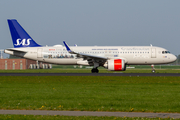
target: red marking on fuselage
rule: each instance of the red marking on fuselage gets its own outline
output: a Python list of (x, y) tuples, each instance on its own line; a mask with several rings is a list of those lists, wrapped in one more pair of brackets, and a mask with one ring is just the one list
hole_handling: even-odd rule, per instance
[(55, 49), (49, 49), (49, 51), (55, 51)]

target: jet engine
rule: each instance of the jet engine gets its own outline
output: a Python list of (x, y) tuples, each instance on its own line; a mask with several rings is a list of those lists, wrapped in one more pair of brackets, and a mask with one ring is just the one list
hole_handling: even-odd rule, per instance
[(108, 70), (115, 71), (125, 71), (126, 69), (125, 60), (121, 59), (115, 59), (113, 60), (108, 60), (104, 65), (104, 67), (108, 69)]

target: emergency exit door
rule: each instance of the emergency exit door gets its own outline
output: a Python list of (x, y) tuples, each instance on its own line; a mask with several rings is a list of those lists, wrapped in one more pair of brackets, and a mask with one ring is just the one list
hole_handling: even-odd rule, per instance
[(156, 48), (151, 48), (151, 58), (156, 58)]

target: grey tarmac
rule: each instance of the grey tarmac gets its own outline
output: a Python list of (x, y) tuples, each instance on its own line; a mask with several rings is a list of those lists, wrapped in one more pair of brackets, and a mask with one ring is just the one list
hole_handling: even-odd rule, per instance
[(180, 76), (180, 73), (0, 73), (0, 76), (138, 76), (136, 77), (143, 76)]
[(124, 117), (141, 117), (154, 118), (158, 117), (159, 118), (180, 118), (180, 113), (148, 113), (142, 112), (144, 113), (140, 112), (99, 112), (93, 111), (95, 112), (91, 111), (58, 111), (42, 110), (0, 110), (0, 114), (8, 114), (25, 115), (53, 115), (74, 116), (107, 116)]

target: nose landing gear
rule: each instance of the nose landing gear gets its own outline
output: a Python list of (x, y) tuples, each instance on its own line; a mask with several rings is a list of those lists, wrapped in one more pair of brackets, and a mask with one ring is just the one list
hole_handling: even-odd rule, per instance
[(156, 72), (154, 66), (155, 65), (151, 65), (152, 69), (152, 73), (155, 73)]

